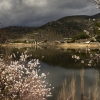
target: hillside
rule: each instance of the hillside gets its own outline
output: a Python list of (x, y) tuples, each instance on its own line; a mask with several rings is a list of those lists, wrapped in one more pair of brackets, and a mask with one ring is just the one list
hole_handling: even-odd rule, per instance
[[(7, 40), (18, 40), (16, 41), (21, 40), (25, 40), (30, 39), (28, 40), (34, 39), (32, 40), (42, 41), (46, 40), (50, 41), (55, 40), (62, 40), (64, 38), (72, 37), (73, 35), (80, 34), (85, 30), (87, 30), (92, 34), (94, 34), (93, 31), (91, 31), (95, 26), (94, 27), (95, 22), (98, 21), (100, 21), (100, 14), (98, 14), (91, 16), (79, 15), (73, 16), (69, 16), (59, 19), (55, 21), (50, 22), (42, 26), (38, 27), (29, 27), (15, 26), (11, 26), (3, 28), (1, 28), (0, 33), (0, 40), (1, 40), (0, 42), (5, 42)], [(93, 19), (97, 20), (96, 21), (94, 21)]]

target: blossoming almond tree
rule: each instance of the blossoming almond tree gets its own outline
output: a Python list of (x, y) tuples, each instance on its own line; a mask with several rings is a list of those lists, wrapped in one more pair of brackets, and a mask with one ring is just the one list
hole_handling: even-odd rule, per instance
[[(35, 59), (28, 61), (27, 60), (28, 57), (26, 53), (22, 53), (21, 57), (20, 55), (20, 60), (18, 61), (11, 61), (10, 65), (6, 64), (3, 60), (4, 59), (0, 59), (0, 100), (5, 100), (3, 99), (8, 100), (46, 100), (46, 96), (47, 97), (51, 96), (51, 91), (50, 93), (51, 88), (49, 85), (48, 89), (45, 81), (46, 75), (47, 74), (43, 73), (40, 75), (38, 74), (40, 69), (39, 59)], [(8, 58), (10, 59), (13, 57), (11, 56)], [(15, 57), (14, 53), (13, 56)]]

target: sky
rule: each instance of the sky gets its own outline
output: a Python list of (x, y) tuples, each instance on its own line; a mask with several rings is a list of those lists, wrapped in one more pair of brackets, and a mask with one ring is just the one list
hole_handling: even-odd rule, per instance
[(43, 25), (51, 21), (54, 21), (58, 19), (66, 16), (79, 15), (93, 15), (99, 13), (100, 13), (100, 9), (96, 9), (97, 4), (96, 6), (94, 3), (87, 2), (83, 0), (0, 0), (0, 24), (1, 22), (3, 27), (12, 26), (30, 26), (35, 27)]

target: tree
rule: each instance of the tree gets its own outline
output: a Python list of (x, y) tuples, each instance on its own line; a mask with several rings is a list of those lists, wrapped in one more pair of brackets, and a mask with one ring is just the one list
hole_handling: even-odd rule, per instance
[[(39, 73), (40, 69), (40, 65), (38, 64), (40, 64), (38, 59), (31, 59), (29, 62), (28, 59), (32, 56), (28, 56), (25, 51), (24, 53), (22, 53), (19, 60), (18, 61), (14, 61), (10, 59), (16, 58), (16, 55), (13, 53), (10, 57), (9, 55), (8, 59), (12, 61), (11, 62), (10, 64), (6, 64), (4, 60), (1, 57), (0, 60), (0, 100), (46, 100), (46, 98), (52, 96), (50, 91), (51, 89), (51, 85), (47, 84), (45, 80), (46, 76), (46, 74), (44, 73), (39, 74), (41, 73)], [(16, 53), (19, 54), (19, 52)]]
[(80, 34), (74, 35), (72, 38), (72, 39), (77, 40), (81, 39), (85, 39), (89, 38), (89, 35), (85, 34), (87, 33), (82, 33)]

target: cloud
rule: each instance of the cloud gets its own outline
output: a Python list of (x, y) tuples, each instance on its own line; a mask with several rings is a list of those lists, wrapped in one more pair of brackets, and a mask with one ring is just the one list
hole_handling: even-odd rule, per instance
[(32, 6), (41, 7), (45, 6), (47, 4), (47, 0), (22, 0), (22, 2), (25, 6), (32, 7)]
[(86, 2), (83, 0), (52, 0), (0, 0), (0, 21), (3, 25), (4, 26), (18, 25), (23, 26), (39, 26), (44, 24), (50, 21), (56, 20), (62, 17), (73, 15), (92, 15), (96, 13), (99, 13), (100, 10), (97, 10), (95, 4), (90, 3)]
[(12, 6), (10, 2), (9, 1), (5, 1), (5, 0), (1, 2), (0, 5), (1, 11), (4, 11), (12, 9)]

